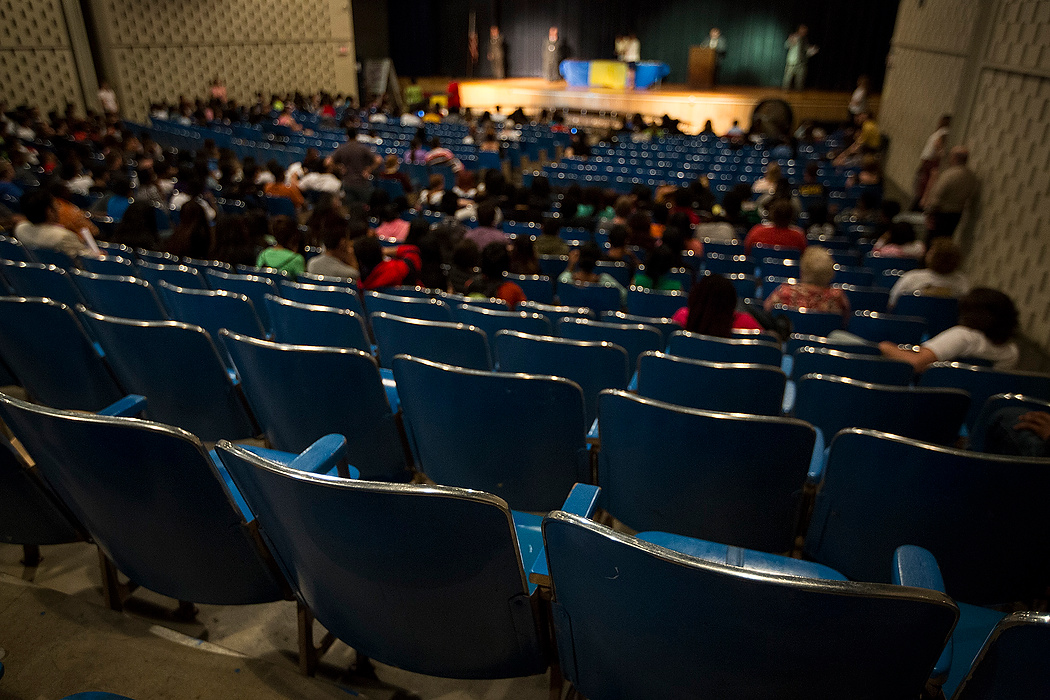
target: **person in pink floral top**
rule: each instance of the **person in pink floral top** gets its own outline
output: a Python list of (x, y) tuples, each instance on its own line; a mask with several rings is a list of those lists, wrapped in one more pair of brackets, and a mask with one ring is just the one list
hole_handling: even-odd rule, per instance
[(847, 297), (841, 289), (829, 287), (835, 275), (834, 261), (827, 249), (820, 246), (809, 246), (800, 259), (800, 279), (798, 283), (786, 283), (779, 286), (765, 299), (764, 306), (768, 312), (777, 304), (795, 308), (806, 308), (816, 312), (840, 313), (847, 324), (851, 315), (851, 308)]

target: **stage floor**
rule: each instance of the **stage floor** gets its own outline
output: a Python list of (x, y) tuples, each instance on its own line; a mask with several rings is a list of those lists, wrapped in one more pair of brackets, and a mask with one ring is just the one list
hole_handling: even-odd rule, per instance
[[(506, 115), (519, 106), (528, 111), (555, 108), (593, 112), (640, 113), (648, 117), (666, 114), (681, 121), (683, 130), (698, 133), (709, 118), (718, 134), (726, 133), (736, 119), (745, 129), (749, 125), (753, 108), (763, 100), (772, 98), (785, 100), (791, 106), (797, 124), (805, 120), (841, 121), (846, 118), (850, 92), (808, 90), (792, 93), (773, 87), (741, 87), (725, 86), (712, 91), (693, 91), (682, 85), (665, 84), (650, 90), (622, 90), (602, 88), (569, 88), (563, 80), (552, 84), (540, 78), (512, 78), (503, 80), (469, 80), (459, 83), (462, 106), (476, 110), (493, 110), (498, 104)], [(879, 99), (877, 95), (868, 99), (873, 109), (877, 110)]]

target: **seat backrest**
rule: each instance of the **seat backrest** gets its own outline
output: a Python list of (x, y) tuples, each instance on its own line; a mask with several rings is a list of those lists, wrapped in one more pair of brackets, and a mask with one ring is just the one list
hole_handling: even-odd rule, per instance
[(364, 318), (368, 318), (357, 294), (351, 287), (340, 285), (323, 285), (289, 282), (283, 282), (280, 287), (280, 293), (282, 297), (299, 303), (326, 306), (350, 310)]
[(953, 696), (951, 700), (994, 700), (1002, 698), (1027, 698), (1050, 697), (1050, 678), (1043, 663), (1050, 655), (1050, 614), (1031, 612), (1015, 612), (1001, 620), (992, 631), (966, 677)]
[(83, 302), (82, 296), (72, 281), (68, 272), (60, 267), (36, 262), (16, 262), (0, 260), (0, 272), (16, 295), (24, 297), (37, 297), (48, 298), (71, 307)]
[(590, 481), (589, 455), (586, 449), (583, 394), (578, 384), (558, 377), (476, 371), (409, 357), (396, 357), (392, 365), (409, 436), (419, 467), (438, 484), (478, 489), (501, 496), (517, 510), (548, 511), (558, 507), (574, 483)]
[(737, 363), (714, 363), (687, 359), (657, 352), (648, 352), (641, 355), (638, 366), (638, 395), (676, 405), (706, 410), (775, 416), (781, 413), (787, 378), (778, 366)]
[(558, 283), (558, 296), (561, 304), (571, 306), (589, 308), (597, 312), (606, 311), (617, 311), (621, 309), (621, 300), (620, 291), (614, 287), (608, 287), (597, 284)]
[(534, 335), (553, 336), (553, 326), (547, 317), (541, 314), (523, 311), (517, 312), (496, 310), (480, 308), (470, 304), (460, 304), (455, 307), (454, 312), (457, 322), (476, 327), (484, 332), (489, 339), (493, 339), (498, 331), (507, 330)]
[(403, 354), (457, 366), (481, 370), (492, 370), (491, 354), (486, 334), (477, 328), (460, 323), (449, 323), (402, 317), (385, 313), (373, 313), (370, 318), (375, 337), (382, 366), (391, 369), (395, 355)]
[(947, 593), (955, 599), (977, 604), (993, 604), (1039, 596), (1050, 576), (1050, 560), (1041, 553), (1050, 550), (1050, 523), (1044, 498), (1050, 485), (1050, 460), (984, 454), (933, 445), (872, 430), (851, 429), (838, 434), (831, 443), (828, 461), (806, 538), (805, 550), (813, 559), (835, 569), (854, 580), (887, 581), (894, 550), (905, 543), (928, 549), (940, 565)]
[(926, 330), (926, 323), (923, 318), (914, 316), (909, 317), (897, 315), (885, 314), (868, 311), (856, 311), (851, 318), (848, 331), (860, 337), (873, 342), (890, 341), (895, 343), (915, 345), (919, 344)]
[(238, 333), (265, 338), (265, 330), (252, 302), (247, 296), (223, 290), (197, 290), (175, 287), (163, 281), (159, 283), (159, 290), (165, 305), (170, 311), (173, 318), (184, 323), (201, 327), (213, 338), (217, 338), (219, 330), (225, 328)]
[(53, 265), (62, 269), (68, 270), (74, 266), (74, 259), (62, 251), (54, 249), (44, 248), (31, 248), (30, 251), (34, 260), (44, 265)]
[(29, 262), (32, 258), (25, 248), (17, 238), (6, 236), (0, 236), (0, 258), (7, 260)]
[(553, 616), (562, 670), (578, 691), (591, 698), (717, 698), (724, 700), (783, 698), (879, 700), (912, 697), (921, 691), (959, 615), (951, 599), (935, 591), (878, 584), (820, 580), (757, 571), (687, 556), (614, 531), (574, 515), (558, 512), (548, 515), (542, 526), (553, 591)]
[(835, 350), (850, 354), (858, 354), (872, 356), (882, 356), (877, 344), (868, 342), (854, 343), (834, 342), (825, 337), (795, 333), (791, 333), (784, 345), (785, 354), (794, 355), (800, 348), (809, 346)]
[(821, 430), (826, 444), (841, 430), (847, 428), (866, 428), (942, 445), (954, 445), (971, 399), (965, 390), (893, 386), (869, 383), (832, 375), (810, 374), (801, 376), (798, 381), (794, 413), (796, 417), (805, 420)]
[(899, 298), (894, 308), (894, 313), (901, 316), (919, 317), (925, 320), (927, 330), (930, 336), (934, 336), (958, 324), (958, 298), (948, 297), (929, 296), (916, 293), (911, 295), (904, 295)]
[(518, 285), (522, 290), (528, 299), (534, 301), (546, 304), (552, 304), (554, 299), (554, 294), (553, 283), (550, 277), (543, 275), (507, 275), (505, 279)]
[(796, 381), (807, 374), (835, 375), (873, 384), (908, 386), (911, 382), (914, 375), (914, 369), (909, 363), (867, 354), (852, 354), (822, 347), (804, 346), (795, 351), (792, 366), (792, 379)]
[(131, 259), (117, 255), (106, 255), (101, 257), (89, 256), (83, 256), (81, 259), (81, 265), (85, 271), (96, 274), (130, 277), (135, 276), (135, 268)]
[(679, 331), (670, 336), (667, 353), (680, 357), (711, 362), (746, 363), (773, 366), (779, 366), (782, 359), (782, 352), (776, 344), (761, 339), (739, 338), (723, 338), (701, 334)]
[(208, 441), (254, 437), (258, 432), (237, 387), (233, 383), (211, 338), (201, 327), (174, 321), (133, 321), (84, 312), (105, 351), (108, 360), (122, 384), (128, 391), (148, 397), (147, 414), (151, 419), (185, 429)]
[(797, 333), (825, 337), (833, 331), (842, 329), (844, 324), (842, 315), (837, 313), (814, 312), (808, 309), (788, 307), (779, 304), (774, 306), (772, 316), (785, 316), (790, 320), (793, 333)]
[(1036, 399), (1050, 400), (1050, 374), (1030, 372), (998, 370), (955, 362), (937, 362), (928, 367), (920, 377), (920, 385), (924, 387), (949, 387), (962, 389), (970, 393), (971, 399), (970, 409), (966, 417), (966, 423), (969, 428), (973, 427), (985, 402), (994, 395), (1003, 393), (1022, 394)]
[(374, 291), (365, 291), (364, 296), (364, 304), (370, 317), (376, 313), (384, 313), (409, 318), (440, 322), (451, 323), (455, 320), (450, 306), (442, 300), (430, 298), (401, 297)]
[(46, 545), (72, 542), (85, 538), (79, 531), (79, 525), (73, 522), (67, 510), (40, 480), (35, 468), (24, 463), (6, 437), (0, 435), (0, 542), (19, 545)]
[(628, 291), (627, 304), (627, 309), (630, 314), (642, 316), (659, 317), (671, 317), (680, 309), (688, 305), (688, 295), (681, 292), (672, 292), (649, 290), (632, 286)]
[(69, 307), (49, 299), (17, 297), (0, 297), (0, 354), (33, 400), (53, 407), (97, 411), (120, 399), (126, 393), (119, 385), (80, 322)]
[(630, 365), (625, 349), (612, 343), (595, 341), (579, 341), (500, 330), (495, 337), (494, 346), (499, 362), (499, 371), (564, 377), (578, 384), (583, 391), (586, 414), (586, 423), (589, 427), (597, 416), (598, 395), (604, 389), (625, 389), (630, 379)]
[(363, 317), (347, 309), (299, 303), (267, 294), (264, 303), (271, 321), (276, 342), (289, 344), (350, 348), (372, 353)]
[(299, 453), (325, 435), (336, 433), (346, 437), (348, 462), (366, 479), (405, 481), (408, 475), (405, 456), (396, 419), (387, 398), (377, 364), (370, 354), (355, 349), (279, 344), (222, 331), (219, 339), (233, 359), (241, 379), (243, 390), (271, 445), (278, 450)]
[(0, 394), (0, 415), (31, 455), (41, 475), (104, 552), (133, 581), (157, 593), (190, 602), (224, 605), (268, 602), (284, 597), (282, 584), (271, 561), (240, 508), (197, 437), (176, 428), (132, 418), (105, 417), (42, 407)]
[(84, 298), (89, 309), (105, 315), (140, 320), (168, 320), (168, 315), (154, 289), (148, 282), (134, 277), (95, 274), (75, 269), (70, 272)]
[(189, 289), (207, 289), (207, 285), (203, 276), (196, 268), (179, 264), (161, 264), (142, 260), (137, 264), (137, 276), (147, 281), (156, 288), (162, 280), (173, 286)]
[(599, 400), (599, 428), (600, 432), (599, 475), (603, 508), (633, 530), (657, 530), (768, 552), (780, 552), (792, 549), (804, 485), (815, 441), (815, 430), (797, 419), (709, 412), (668, 404), (619, 391), (603, 391)]
[(545, 316), (554, 324), (559, 319), (568, 316), (580, 318), (588, 318), (593, 319), (597, 317), (593, 310), (583, 307), (575, 307), (544, 304), (534, 301), (527, 301), (518, 305), (518, 310), (539, 313)]
[(876, 287), (864, 287), (853, 285), (835, 285), (841, 287), (850, 303), (851, 308), (854, 312), (867, 310), (879, 313), (886, 312), (889, 300), (889, 290)]
[(511, 514), (503, 501), (488, 494), (442, 486), (394, 485), (307, 474), (263, 460), (247, 451), (223, 441), (216, 450), (259, 518), (262, 535), (275, 553), (290, 581), (310, 583), (298, 587), (298, 595), (328, 631), (370, 658), (414, 672), (444, 677), (485, 678), (520, 676), (542, 672), (546, 665), (533, 615)]
[(268, 277), (248, 274), (234, 274), (208, 269), (206, 275), (210, 288), (218, 290), (223, 290), (247, 296), (266, 329), (272, 329), (272, 322), (269, 317), (265, 301), (266, 295), (278, 295), (278, 289), (276, 283)]
[(628, 324), (608, 323), (584, 319), (567, 317), (557, 320), (556, 329), (559, 336), (569, 339), (596, 342), (611, 342), (624, 348), (627, 352), (631, 371), (636, 368), (639, 356), (644, 352), (661, 350), (663, 346), (663, 336), (658, 328), (643, 324)]
[(681, 326), (668, 317), (657, 317), (641, 316), (619, 312), (603, 312), (599, 320), (609, 323), (626, 324), (631, 325), (642, 324), (652, 326), (660, 330), (663, 337), (663, 347), (665, 347), (671, 335), (676, 332), (681, 330)]

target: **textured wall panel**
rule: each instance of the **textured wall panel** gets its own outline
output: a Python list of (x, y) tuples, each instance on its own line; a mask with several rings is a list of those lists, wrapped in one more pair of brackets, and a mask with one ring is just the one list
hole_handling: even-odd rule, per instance
[(1008, 65), (1024, 70), (1050, 72), (1050, 3), (1046, 0), (1001, 0), (996, 22), (986, 56), (988, 61), (994, 64)]
[(81, 95), (72, 49), (69, 43), (66, 23), (59, 0), (0, 0), (0, 82), (3, 97), (9, 108), (19, 104), (38, 106), (45, 110), (62, 108), (68, 100), (80, 105)]
[(924, 47), (931, 51), (966, 53), (969, 49), (970, 38), (981, 3), (993, 0), (901, 0), (898, 11), (897, 21), (893, 40), (895, 44), (904, 44)]

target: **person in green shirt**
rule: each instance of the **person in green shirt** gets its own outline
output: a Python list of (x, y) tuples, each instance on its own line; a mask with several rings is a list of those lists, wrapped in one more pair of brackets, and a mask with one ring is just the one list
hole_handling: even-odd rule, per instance
[(682, 291), (682, 285), (681, 281), (668, 277), (668, 273), (679, 263), (679, 255), (667, 246), (662, 245), (655, 248), (647, 259), (643, 272), (636, 273), (632, 282), (632, 286), (659, 291)]
[(418, 111), (424, 104), (424, 94), (421, 86), (418, 85), (414, 76), (404, 90), (404, 96), (405, 102), (411, 111)]
[(276, 243), (260, 252), (255, 266), (275, 269), (279, 270), (294, 280), (305, 271), (305, 257), (298, 252), (302, 243), (302, 236), (295, 221), (288, 217), (279, 216), (273, 219), (271, 223), (271, 233)]

